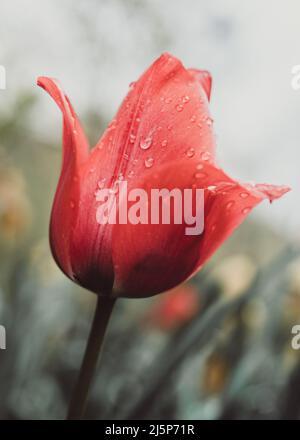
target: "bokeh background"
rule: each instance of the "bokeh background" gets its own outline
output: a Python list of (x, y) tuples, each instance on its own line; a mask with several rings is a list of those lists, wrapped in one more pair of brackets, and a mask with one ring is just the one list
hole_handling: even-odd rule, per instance
[(219, 162), (229, 174), (242, 180), (290, 185), (294, 190), (272, 206), (263, 202), (206, 266), (190, 283), (154, 299), (122, 300), (117, 304), (108, 333), (101, 366), (97, 372), (87, 412), (86, 418), (252, 419), (300, 418), (300, 352), (291, 348), (291, 327), (300, 323), (299, 190), (300, 92), (292, 88), (292, 68), (300, 63), (300, 3), (296, 0), (284, 2), (254, 1), (241, 4), (238, 0), (165, 1), (151, 0), (62, 0), (2, 0), (0, 10), (0, 64), (6, 68), (7, 88), (0, 91), (0, 322), (7, 330), (7, 349), (0, 351), (0, 419), (63, 419), (83, 352), (95, 303), (95, 296), (75, 286), (62, 275), (53, 262), (48, 245), (48, 220), (60, 166), (61, 150), (61, 116), (49, 97), (34, 84), (38, 75), (58, 77), (70, 97), (85, 127), (92, 144), (96, 142), (126, 93), (129, 86), (161, 52), (170, 51), (190, 67), (204, 68), (211, 71), (214, 80), (211, 104), (217, 136)]

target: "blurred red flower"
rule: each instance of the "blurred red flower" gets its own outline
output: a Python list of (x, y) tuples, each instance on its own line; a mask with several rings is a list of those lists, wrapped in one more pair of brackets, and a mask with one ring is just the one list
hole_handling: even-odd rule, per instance
[(146, 321), (147, 322), (154, 326), (166, 331), (175, 330), (188, 322), (199, 312), (200, 308), (199, 294), (195, 288), (190, 284), (182, 284), (158, 297), (157, 298), (147, 314)]
[[(38, 82), (54, 99), (63, 113), (63, 157), (61, 173), (52, 210), (50, 229), (50, 243), (55, 260), (67, 276), (84, 287), (94, 292), (113, 296), (136, 297), (151, 296), (174, 287), (189, 277), (200, 268), (257, 204), (265, 198), (272, 200), (283, 195), (289, 188), (266, 185), (244, 185), (226, 175), (216, 164), (213, 125), (208, 106), (211, 87), (211, 76), (205, 71), (185, 68), (179, 60), (168, 54), (162, 54), (132, 86), (115, 117), (96, 146), (90, 152), (87, 139), (67, 96), (63, 93), (56, 80), (44, 77), (39, 77)], [(141, 188), (149, 193), (152, 188), (182, 189), (189, 188), (201, 188), (205, 190), (205, 231), (200, 235), (185, 235), (185, 224), (99, 224), (96, 219), (96, 213), (99, 203), (94, 195), (98, 188), (114, 188), (120, 178), (127, 180), (129, 188)]]

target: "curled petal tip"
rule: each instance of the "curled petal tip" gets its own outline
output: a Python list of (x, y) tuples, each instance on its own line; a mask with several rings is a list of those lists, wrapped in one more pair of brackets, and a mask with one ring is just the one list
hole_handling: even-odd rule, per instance
[(275, 200), (281, 197), (286, 193), (292, 190), (291, 189), (291, 188), (287, 186), (283, 185), (277, 185), (279, 186), (267, 184), (257, 184), (255, 185), (254, 186), (254, 191), (258, 193), (258, 195), (262, 198), (268, 198), (271, 204), (274, 200)]

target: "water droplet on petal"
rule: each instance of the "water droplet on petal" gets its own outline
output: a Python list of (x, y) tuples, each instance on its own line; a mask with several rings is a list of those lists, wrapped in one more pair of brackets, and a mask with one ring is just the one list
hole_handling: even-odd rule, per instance
[(211, 157), (211, 156), (209, 152), (206, 151), (202, 153), (201, 154), (200, 156), (203, 161), (209, 161)]
[(128, 177), (128, 178), (132, 178), (134, 176), (134, 172), (132, 169), (130, 172), (129, 170)]
[(154, 160), (152, 157), (149, 157), (145, 159), (145, 164), (146, 168), (151, 168), (153, 166)]
[(249, 193), (247, 192), (241, 192), (240, 195), (240, 197), (244, 199), (248, 197), (249, 195)]
[(217, 187), (216, 185), (211, 185), (207, 187), (208, 190), (213, 192), (216, 191)]
[(185, 95), (182, 99), (182, 102), (185, 103), (189, 102), (190, 98), (187, 94), (186, 97)]
[(232, 200), (232, 201), (227, 202), (226, 206), (226, 210), (228, 211), (234, 206), (235, 202), (235, 201)]
[(251, 208), (249, 207), (247, 207), (242, 210), (242, 214), (246, 215), (247, 214), (250, 212)]
[(196, 120), (196, 116), (194, 114), (190, 119), (190, 120), (193, 124)]
[(72, 210), (75, 206), (75, 205), (74, 201), (71, 201), (70, 203), (70, 207)]
[(149, 149), (152, 143), (152, 137), (148, 136), (150, 137), (144, 138), (146, 139), (141, 139), (140, 144), (140, 148), (144, 150), (145, 150)]
[(196, 166), (196, 167), (198, 170), (203, 169), (203, 163), (202, 165), (201, 163)]
[(184, 107), (183, 106), (182, 104), (178, 104), (176, 107), (176, 109), (178, 112), (182, 112)]
[(167, 146), (168, 141), (166, 139), (161, 142), (161, 146), (163, 147)]
[(214, 120), (210, 117), (207, 117), (206, 122), (207, 125), (210, 126), (212, 125), (213, 121)]
[(194, 156), (195, 152), (194, 148), (191, 148), (187, 150), (186, 153), (187, 157), (192, 158)]
[(168, 97), (170, 98), (166, 98), (165, 100), (165, 104), (166, 102), (167, 104), (172, 102), (172, 98)]

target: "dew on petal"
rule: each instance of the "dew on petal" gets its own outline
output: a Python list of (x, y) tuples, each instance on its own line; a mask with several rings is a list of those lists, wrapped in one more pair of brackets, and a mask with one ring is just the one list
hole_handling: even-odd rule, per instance
[(247, 192), (242, 192), (238, 195), (240, 195), (240, 197), (244, 199), (248, 197), (249, 195), (249, 193)]
[(242, 209), (242, 214), (245, 215), (249, 213), (251, 209), (250, 207), (246, 207)]
[(195, 155), (195, 151), (194, 148), (191, 148), (187, 150), (186, 153), (187, 157), (191, 158)]
[(190, 119), (190, 120), (193, 124), (196, 120), (196, 116), (194, 114)]
[(235, 202), (235, 201), (232, 200), (232, 201), (227, 202), (226, 206), (226, 210), (228, 211), (234, 206)]
[(152, 137), (150, 136), (146, 137), (148, 138), (142, 139), (141, 139), (140, 143), (140, 147), (141, 149), (145, 150), (149, 149), (152, 143)]
[(210, 117), (207, 117), (206, 122), (207, 125), (210, 126), (212, 125), (213, 121), (214, 120)]
[(200, 158), (204, 161), (209, 161), (211, 157), (211, 154), (209, 152), (205, 151), (206, 152), (202, 152), (200, 156)]
[(153, 166), (154, 160), (152, 157), (147, 157), (149, 158), (146, 158), (144, 163), (145, 163), (146, 168), (151, 168)]
[(178, 104), (176, 107), (176, 109), (178, 112), (182, 112), (184, 107), (183, 106), (182, 104)]
[(166, 139), (161, 142), (161, 146), (163, 147), (167, 146), (168, 141)]
[(186, 103), (190, 101), (190, 97), (187, 95), (183, 97), (182, 100), (183, 103)]
[(203, 169), (203, 164), (201, 163), (199, 163), (196, 167), (198, 170)]

